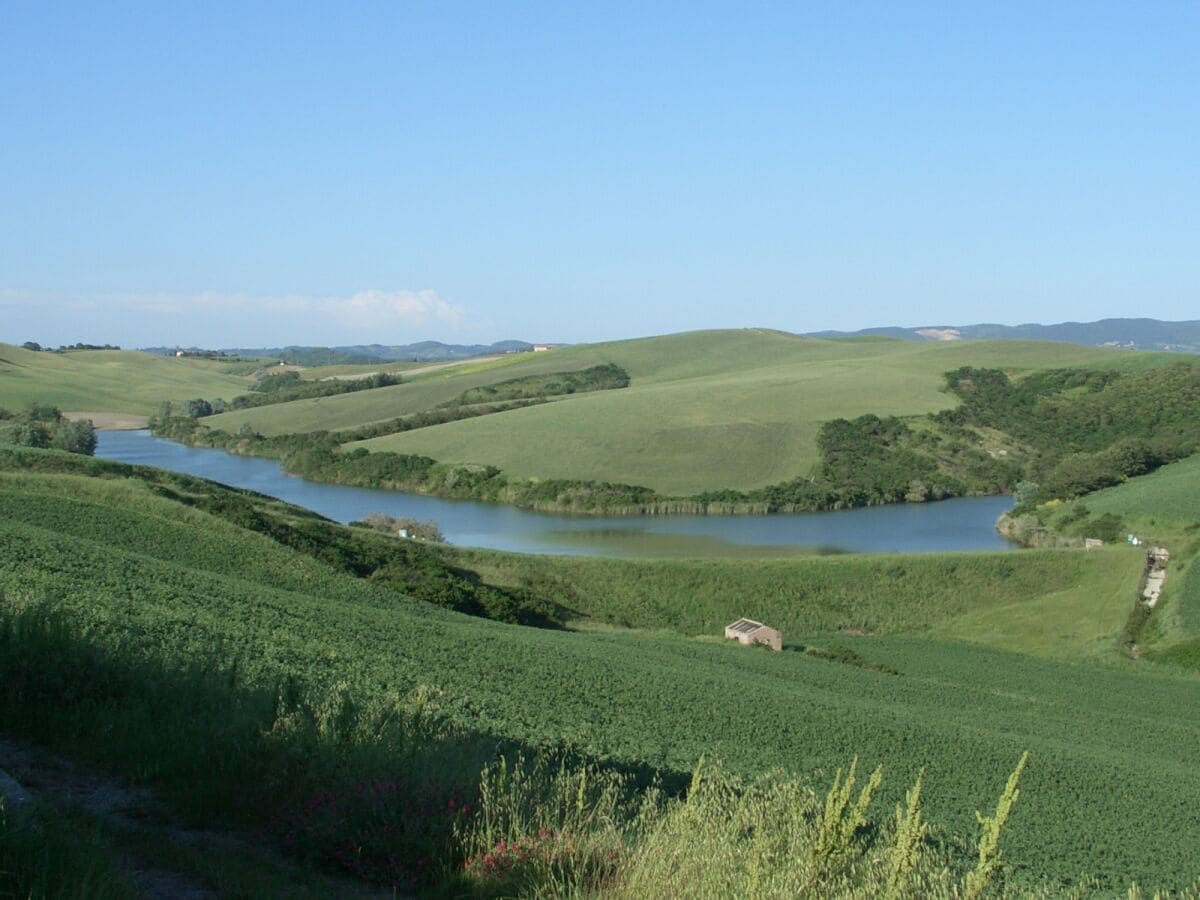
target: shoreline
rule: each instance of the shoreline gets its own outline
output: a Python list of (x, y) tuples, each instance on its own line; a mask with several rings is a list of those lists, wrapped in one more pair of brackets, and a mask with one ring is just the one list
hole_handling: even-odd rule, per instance
[(127, 431), (144, 430), (149, 428), (149, 416), (130, 413), (110, 412), (75, 411), (63, 411), (62, 416), (70, 421), (90, 420), (97, 431)]

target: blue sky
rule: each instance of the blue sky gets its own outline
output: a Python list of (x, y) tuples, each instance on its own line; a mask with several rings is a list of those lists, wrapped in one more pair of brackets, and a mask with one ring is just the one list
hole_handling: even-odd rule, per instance
[(234, 344), (527, 340), (588, 341), (711, 327), (765, 326), (795, 331), (880, 325), (1089, 320), (1115, 315), (1200, 318), (1200, 3), (468, 4), (8, 3), (0, 9), (0, 341)]

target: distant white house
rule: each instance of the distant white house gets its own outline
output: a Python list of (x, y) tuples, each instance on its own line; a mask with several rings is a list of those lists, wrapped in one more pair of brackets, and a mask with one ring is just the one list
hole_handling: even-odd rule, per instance
[(553, 345), (547, 344), (536, 344), (532, 347), (534, 352), (541, 352), (548, 351), (553, 349)]

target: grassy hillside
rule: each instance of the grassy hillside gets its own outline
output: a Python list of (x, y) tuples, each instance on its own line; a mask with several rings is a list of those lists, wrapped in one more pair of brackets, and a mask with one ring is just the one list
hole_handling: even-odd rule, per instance
[[(1169, 547), (1172, 555), (1167, 581), (1154, 618), (1138, 637), (1147, 658), (1191, 671), (1200, 671), (1200, 458), (1195, 455), (1114, 487), (1085, 495), (1077, 507), (1061, 507), (1043, 514), (1049, 523), (1068, 530), (1080, 528), (1106, 517), (1116, 518), (1121, 524), (1120, 532), (1133, 531), (1148, 541)], [(1077, 522), (1071, 521), (1080, 511), (1080, 506), (1088, 513)]]
[(1151, 518), (1188, 523), (1200, 523), (1200, 455), (1196, 455), (1165, 466), (1152, 473), (1133, 479), (1122, 485), (1089, 494), (1084, 501), (1088, 509), (1095, 513), (1112, 513), (1128, 517)]
[(817, 461), (816, 434), (822, 422), (839, 417), (925, 414), (952, 406), (958, 401), (943, 391), (945, 372), (964, 365), (1001, 367), (1016, 372), (1052, 366), (1092, 365), (1124, 369), (1158, 365), (1179, 358), (1127, 353), (1065, 345), (1024, 342), (980, 342), (917, 344), (898, 341), (847, 342), (818, 340), (765, 330), (699, 332), (566, 348), (415, 376), (411, 383), (348, 397), (328, 398), (224, 415), (205, 420), (210, 427), (234, 432), (245, 423), (265, 435), (326, 429), (335, 430), (415, 412), (449, 400), (467, 389), (523, 375), (578, 369), (611, 361), (633, 377), (629, 389), (574, 397), (560, 402), (378, 438), (360, 444), (369, 449), (428, 455), (441, 462), (492, 464), (517, 477), (568, 478), (641, 484), (666, 494), (685, 495), (711, 489), (760, 487), (806, 474)]
[(247, 424), (262, 435), (273, 435), (320, 430), (338, 430), (426, 410), (453, 399), (465, 391), (523, 375), (532, 375), (586, 368), (597, 363), (590, 359), (585, 361), (567, 360), (550, 353), (536, 355), (524, 354), (484, 363), (468, 362), (446, 366), (416, 376), (400, 373), (405, 380), (403, 384), (352, 395), (305, 400), (258, 409), (231, 412), (205, 419), (205, 424), (217, 429), (235, 431)]
[(895, 634), (944, 636), (1054, 658), (1114, 657), (1117, 638), (1129, 614), (1141, 571), (1142, 554), (1134, 548), (1119, 547), (1087, 554), (1074, 550), (1033, 551), (1015, 554), (856, 555), (794, 559), (655, 561), (535, 556), (447, 548), (448, 559), (499, 584), (530, 586), (594, 621), (642, 629), (669, 629), (685, 635), (719, 636), (725, 624), (745, 615), (782, 629), (785, 641), (835, 634)]
[(226, 374), (227, 364), (217, 360), (155, 356), (133, 351), (99, 351), (35, 352), (7, 344), (0, 344), (0, 407), (15, 409), (35, 402), (56, 406), (65, 411), (112, 412), (153, 415), (164, 400), (180, 401), (194, 397), (228, 398), (246, 391), (250, 383), (248, 377)]
[[(1008, 852), (1021, 879), (1056, 884), (1090, 871), (1114, 889), (1133, 877), (1144, 883), (1180, 886), (1195, 876), (1200, 774), (1189, 761), (1200, 735), (1200, 699), (1193, 680), (1090, 668), (923, 637), (879, 636), (852, 640), (862, 659), (901, 674), (860, 668), (797, 652), (759, 653), (712, 642), (624, 633), (572, 633), (501, 625), (406, 599), (380, 585), (346, 574), (223, 517), (220, 503), (207, 512), (187, 503), (187, 478), (148, 485), (129, 467), (57, 456), (56, 472), (31, 472), (28, 451), (9, 457), (0, 498), (0, 586), (6, 608), (36, 602), (63, 610), (101, 652), (154, 652), (175, 660), (208, 659), (216, 647), (246, 682), (274, 690), (283, 676), (316, 688), (342, 684), (363, 701), (423, 689), (440, 711), (466, 728), (532, 746), (566, 743), (601, 760), (687, 771), (703, 753), (747, 775), (779, 767), (822, 781), (856, 754), (866, 769), (883, 762), (891, 779), (878, 814), (886, 816), (900, 789), (926, 767), (925, 808), (933, 821), (959, 835), (974, 832), (973, 808), (987, 808), (1022, 750), (1032, 752)], [(1011, 566), (1043, 566), (1052, 555), (1009, 556)], [(256, 500), (262, 516), (303, 516)], [(88, 701), (101, 707), (112, 700), (102, 692)], [(1116, 565), (1117, 555), (1087, 565)], [(814, 578), (817, 595), (828, 586)]]

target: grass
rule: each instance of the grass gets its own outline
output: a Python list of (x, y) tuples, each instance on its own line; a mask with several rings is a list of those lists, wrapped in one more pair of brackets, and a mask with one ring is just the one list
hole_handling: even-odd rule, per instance
[[(153, 778), (177, 781), (198, 810), (255, 810), (237, 790), (244, 778), (288, 779), (286, 742), (246, 770), (222, 750), (273, 731), (280, 682), (343, 698), (312, 709), (333, 759), (347, 759), (342, 727), (343, 711), (421, 693), (425, 709), (465, 733), (533, 748), (560, 747), (636, 771), (689, 772), (701, 756), (722, 760), (730, 773), (748, 779), (777, 768), (819, 785), (856, 755), (864, 772), (882, 763), (890, 774), (877, 798), (889, 810), (925, 767), (924, 807), (930, 821), (950, 836), (975, 833), (973, 810), (991, 808), (1001, 781), (1025, 749), (1031, 754), (1008, 855), (1025, 884), (1062, 884), (1090, 871), (1112, 890), (1130, 880), (1181, 887), (1194, 877), (1200, 775), (1188, 760), (1200, 736), (1200, 705), (1193, 678), (1101, 669), (916, 635), (838, 638), (875, 670), (794, 652), (752, 652), (710, 641), (622, 632), (569, 633), (522, 628), (470, 618), (412, 601), (156, 492), (128, 467), (83, 461), (76, 473), (9, 472), (0, 496), (0, 586), (7, 612), (30, 606), (58, 611), (86, 638), (87, 652), (102, 677), (89, 675), (72, 703), (34, 704), (29, 681), (3, 677), (5, 727), (73, 737), (85, 751)], [(173, 665), (237, 667), (234, 681), (259, 699), (212, 703), (208, 719), (195, 717), (196, 702), (163, 688), (154, 703), (123, 719), (106, 711), (146, 678), (121, 675), (121, 666), (143, 657), (173, 660)], [(452, 741), (421, 756), (450, 771), (453, 760), (478, 760), (482, 745)], [(36, 674), (50, 651), (34, 648), (23, 657), (10, 642), (0, 654), (0, 665)], [(1051, 555), (1007, 554), (1010, 581), (1019, 585), (1025, 558), (1036, 574)], [(264, 722), (217, 728), (214, 723), (240, 709), (261, 709)], [(1098, 574), (1120, 566), (1120, 556), (1077, 556)], [(45, 691), (75, 670), (61, 664), (38, 682)], [(837, 582), (840, 559), (816, 560), (831, 566), (813, 590)], [(86, 715), (107, 723), (105, 732), (89, 732), (79, 724)], [(184, 765), (179, 756), (187, 748), (206, 748), (203, 757)], [(985, 575), (990, 562), (950, 558)], [(409, 752), (384, 741), (367, 755)], [(888, 593), (882, 589), (872, 608), (881, 615)], [(212, 790), (216, 772), (229, 791)], [(935, 615), (935, 598), (921, 614)]]
[[(1077, 503), (1064, 504), (1050, 512), (1049, 524), (1079, 528), (1069, 522), (1079, 505), (1086, 509), (1088, 517), (1082, 521), (1093, 521), (1102, 516), (1117, 516), (1125, 530), (1138, 534), (1145, 542), (1166, 546), (1172, 553), (1165, 589), (1153, 616), (1136, 640), (1148, 659), (1192, 671), (1200, 671), (1200, 543), (1200, 455), (1194, 455), (1117, 486), (1087, 494)], [(1047, 621), (1060, 623), (1054, 628), (1069, 630), (1086, 615), (1071, 602), (1046, 610)], [(1027, 640), (1035, 641), (1040, 622), (1029, 620)], [(1008, 618), (1003, 627), (1014, 627), (1014, 621)]]
[(150, 415), (156, 413), (164, 400), (180, 401), (198, 397), (227, 399), (248, 390), (250, 378), (226, 374), (227, 363), (217, 360), (163, 357), (132, 351), (101, 351), (35, 352), (7, 344), (0, 344), (0, 407), (18, 409), (34, 402), (53, 405), (65, 411), (111, 412)]
[(0, 898), (94, 898), (100, 900), (124, 900), (133, 894), (132, 886), (114, 859), (116, 852), (99, 823), (74, 811), (39, 802), (21, 810), (6, 810), (0, 797)]
[(338, 429), (419, 411), (450, 399), (464, 390), (519, 376), (614, 363), (631, 373), (632, 386), (620, 392), (572, 397), (566, 402), (364, 441), (368, 449), (423, 454), (443, 462), (494, 464), (515, 477), (584, 479), (639, 484), (668, 494), (683, 495), (719, 488), (752, 489), (807, 474), (817, 460), (815, 437), (822, 422), (842, 415), (922, 415), (952, 406), (954, 398), (943, 392), (942, 373), (963, 365), (998, 366), (1017, 372), (1050, 366), (1084, 365), (1129, 368), (1163, 364), (1168, 357), (1045, 343), (1004, 341), (933, 343), (825, 341), (758, 329), (690, 333), (568, 348), (459, 367), (413, 378), (413, 383), (358, 395), (229, 414), (207, 420), (209, 426), (235, 432), (244, 423), (265, 434)]
[(1089, 494), (1083, 501), (1093, 514), (1113, 513), (1126, 517), (1190, 523), (1200, 522), (1200, 454), (1166, 466), (1118, 486)]
[[(445, 462), (488, 463), (518, 477), (577, 478), (640, 484), (668, 494), (689, 494), (717, 488), (750, 489), (808, 474), (817, 460), (815, 437), (822, 422), (839, 416), (924, 414), (954, 405), (942, 389), (941, 373), (968, 359), (995, 361), (1015, 368), (1064, 363), (1056, 345), (1006, 347), (978, 344), (962, 347), (938, 345), (846, 344), (749, 331), (688, 334), (579, 349), (577, 353), (601, 353), (629, 371), (634, 383), (620, 396), (582, 397), (552, 409), (527, 409), (493, 419), (458, 422), (431, 430), (377, 439), (364, 445), (371, 449), (424, 454)], [(1064, 355), (1120, 362), (1115, 355), (1077, 349)]]
[(339, 430), (427, 410), (454, 399), (467, 390), (492, 384), (520, 375), (533, 375), (587, 368), (595, 363), (589, 360), (577, 364), (544, 352), (535, 358), (529, 353), (487, 363), (464, 362), (418, 376), (407, 377), (404, 384), (339, 396), (297, 401), (249, 410), (242, 410), (206, 418), (204, 424), (217, 429), (236, 431), (246, 424), (265, 436), (319, 430)]
[(451, 548), (442, 551), (450, 563), (476, 572), (493, 584), (533, 587), (590, 620), (639, 629), (669, 629), (688, 636), (720, 634), (725, 624), (745, 615), (783, 630), (785, 640), (838, 632), (922, 635), (950, 638), (1054, 658), (1113, 657), (1116, 641), (1128, 615), (1141, 573), (1142, 553), (1120, 546), (1089, 554), (1070, 549), (991, 554), (852, 555), (780, 559), (640, 560), (543, 557)]
[(990, 595), (991, 602), (931, 626), (926, 633), (930, 636), (969, 641), (1011, 651), (1047, 657), (1115, 662), (1114, 646), (1127, 619), (1140, 582), (1142, 555), (1136, 548), (1115, 547), (1081, 555), (1078, 551), (1044, 551), (1063, 561), (1063, 571), (1039, 587), (1013, 600), (997, 592)]

